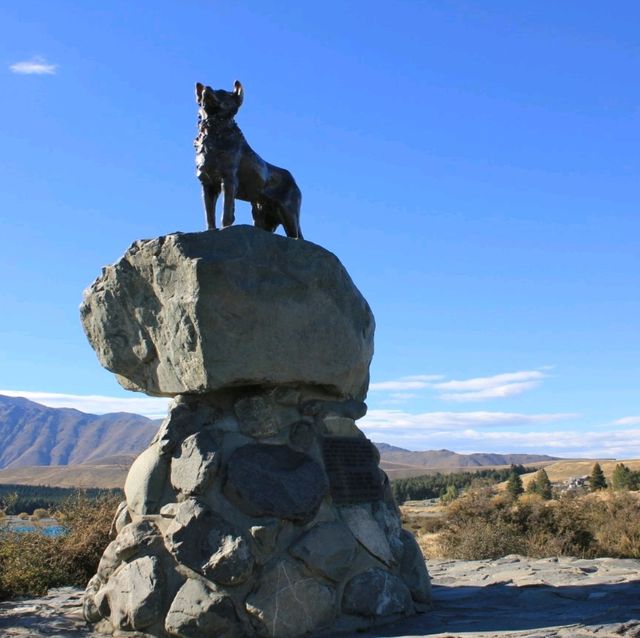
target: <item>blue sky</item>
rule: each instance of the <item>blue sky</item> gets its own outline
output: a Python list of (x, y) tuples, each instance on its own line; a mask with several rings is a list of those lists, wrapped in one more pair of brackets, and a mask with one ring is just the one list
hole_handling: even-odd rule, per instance
[[(125, 392), (98, 363), (82, 332), (77, 311), (83, 289), (136, 239), (205, 228), (192, 148), (197, 116), (192, 87), (197, 80), (224, 89), (240, 79), (246, 98), (237, 119), (251, 145), (268, 161), (291, 169), (303, 192), (302, 225), (305, 236), (339, 256), (374, 310), (377, 328), (368, 416), (360, 424), (371, 437), (413, 449), (448, 448), (458, 451), (531, 451), (570, 456), (640, 456), (639, 218), (640, 174), (640, 9), (635, 2), (550, 1), (422, 2), (86, 2), (25, 0), (0, 5), (0, 393), (20, 394), (51, 405), (71, 405), (94, 412), (121, 408), (158, 415), (167, 403)], [(251, 223), (248, 207), (238, 205), (238, 222)]]

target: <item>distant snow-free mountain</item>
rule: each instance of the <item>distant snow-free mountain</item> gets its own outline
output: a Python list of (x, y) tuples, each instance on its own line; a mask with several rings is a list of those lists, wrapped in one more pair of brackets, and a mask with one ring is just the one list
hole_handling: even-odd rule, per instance
[(50, 408), (23, 398), (0, 396), (0, 468), (17, 468), (31, 466), (61, 466), (96, 462), (108, 457), (138, 453), (148, 445), (157, 430), (159, 421), (155, 421), (140, 415), (125, 413), (116, 413), (101, 415), (87, 414), (74, 409), (62, 408)]
[[(160, 421), (129, 413), (116, 413), (101, 415), (87, 414), (74, 409), (62, 408), (50, 408), (23, 398), (0, 396), (0, 483), (45, 484), (49, 485), (110, 487), (122, 485), (128, 468), (136, 455), (146, 448), (156, 432)], [(448, 472), (514, 464), (549, 463), (558, 458), (545, 455), (476, 453), (472, 454), (460, 454), (447, 450), (411, 451), (381, 442), (375, 444), (381, 453), (381, 466), (391, 478), (414, 476), (436, 471)]]
[(375, 443), (381, 453), (382, 467), (393, 479), (401, 476), (414, 476), (426, 469), (435, 470), (452, 471), (456, 470), (461, 471), (477, 469), (482, 467), (540, 463), (547, 463), (560, 459), (558, 457), (536, 454), (511, 454), (483, 453), (461, 454), (448, 450), (411, 451), (384, 443)]

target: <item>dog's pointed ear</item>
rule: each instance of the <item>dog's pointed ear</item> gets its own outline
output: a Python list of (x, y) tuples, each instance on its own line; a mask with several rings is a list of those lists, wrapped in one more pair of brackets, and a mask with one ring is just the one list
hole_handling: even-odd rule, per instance
[(200, 103), (202, 95), (204, 89), (204, 85), (198, 82), (197, 82), (195, 86), (195, 91), (196, 99), (197, 103)]
[(237, 99), (240, 105), (241, 104), (242, 104), (244, 96), (244, 91), (241, 83), (237, 80), (234, 83), (234, 90), (233, 92)]

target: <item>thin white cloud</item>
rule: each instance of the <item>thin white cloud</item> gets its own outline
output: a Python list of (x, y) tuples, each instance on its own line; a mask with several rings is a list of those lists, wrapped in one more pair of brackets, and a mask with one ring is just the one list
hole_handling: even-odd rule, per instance
[(434, 382), (444, 379), (443, 375), (417, 375), (405, 376), (395, 380), (373, 383), (370, 384), (369, 390), (374, 392), (378, 391), (401, 392), (417, 390), (432, 387)]
[(535, 388), (538, 384), (537, 380), (518, 383), (510, 383), (502, 385), (498, 385), (475, 391), (446, 393), (440, 394), (438, 398), (446, 401), (459, 402), (468, 402), (508, 397), (520, 394), (526, 391)]
[[(429, 389), (436, 390), (438, 399), (455, 402), (468, 402), (504, 398), (517, 395), (537, 387), (541, 380), (549, 376), (539, 369), (504, 373), (491, 376), (459, 380), (451, 380), (447, 381), (443, 375), (419, 375), (407, 376), (394, 380), (372, 383), (369, 389), (374, 392), (387, 392), (398, 393)], [(544, 367), (549, 370), (549, 365)]]
[(517, 427), (525, 425), (541, 424), (572, 419), (580, 416), (574, 413), (527, 414), (504, 412), (484, 411), (462, 412), (442, 412), (410, 413), (400, 410), (374, 410), (369, 411), (359, 424), (367, 431), (382, 431), (398, 429), (408, 429), (421, 431), (452, 428), (459, 429), (475, 427), (504, 427), (508, 426)]
[(628, 416), (613, 421), (612, 424), (622, 426), (631, 426), (640, 425), (640, 416)]
[(34, 56), (31, 60), (21, 61), (10, 65), (9, 68), (12, 72), (17, 74), (38, 75), (52, 75), (56, 74), (58, 65), (49, 63), (43, 58), (39, 56)]
[(440, 392), (439, 398), (449, 401), (460, 402), (465, 402), (508, 397), (520, 394), (536, 387), (547, 375), (539, 370), (529, 370), (501, 374), (485, 377), (480, 377), (463, 380), (453, 380), (436, 384), (435, 388)]
[(15, 397), (21, 397), (52, 408), (71, 408), (91, 414), (103, 414), (117, 412), (125, 412), (143, 415), (153, 419), (166, 417), (170, 399), (164, 398), (142, 397), (113, 397), (97, 395), (82, 395), (55, 393), (7, 390), (0, 389), (0, 395)]
[(443, 390), (447, 390), (459, 392), (473, 391), (477, 391), (504, 385), (516, 382), (529, 381), (533, 379), (539, 380), (545, 377), (544, 373), (537, 370), (531, 371), (522, 371), (510, 373), (506, 373), (485, 377), (481, 377), (463, 380), (455, 380), (439, 383), (437, 387)]
[[(640, 428), (598, 428), (588, 431), (571, 426), (562, 424), (581, 415), (568, 413), (528, 414), (497, 412), (437, 412), (418, 414), (411, 414), (398, 410), (372, 410), (358, 424), (371, 439), (410, 449), (451, 449), (461, 453), (481, 452), (546, 454), (570, 458), (613, 458), (624, 459), (640, 457)], [(629, 417), (624, 417), (621, 425), (630, 424)], [(523, 428), (540, 425), (540, 429), (528, 430)], [(541, 426), (555, 424), (553, 431)]]

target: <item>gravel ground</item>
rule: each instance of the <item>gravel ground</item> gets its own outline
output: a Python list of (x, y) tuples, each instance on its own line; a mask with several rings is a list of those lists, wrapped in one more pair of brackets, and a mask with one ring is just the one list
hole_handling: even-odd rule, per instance
[[(495, 561), (428, 561), (433, 581), (433, 608), (426, 613), (370, 631), (351, 635), (344, 638), (502, 638), (640, 638), (640, 561), (613, 559), (584, 560), (568, 558), (534, 560), (516, 556), (511, 556)], [(0, 603), (0, 637), (43, 638), (73, 637), (96, 638), (100, 635), (91, 631), (82, 618), (80, 602), (82, 590), (71, 588), (61, 588), (50, 591), (46, 597)]]

